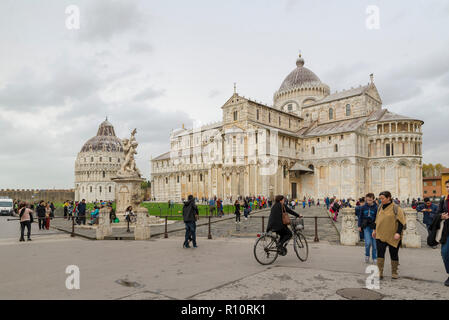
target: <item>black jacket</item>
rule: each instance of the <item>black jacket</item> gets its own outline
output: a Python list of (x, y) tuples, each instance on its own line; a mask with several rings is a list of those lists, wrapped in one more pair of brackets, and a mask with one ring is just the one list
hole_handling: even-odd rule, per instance
[(45, 217), (45, 215), (46, 211), (44, 206), (38, 205), (36, 210), (37, 212), (37, 216), (43, 218), (41, 217)]
[[(282, 222), (282, 204), (280, 203), (275, 203), (271, 209), (271, 211), (266, 231), (272, 231), (277, 232), (285, 228), (286, 227)], [(286, 206), (284, 206), (286, 212), (297, 217), (300, 217), (297, 213)]]
[(78, 205), (78, 209), (79, 215), (84, 216), (86, 213), (86, 203), (80, 202)]
[[(441, 214), (447, 212), (449, 212), (448, 209), (448, 203), (445, 197), (443, 197), (440, 202), (437, 214), (435, 214), (431, 225), (430, 228), (430, 232), (427, 239), (427, 244), (430, 246), (434, 246), (439, 244), (435, 242), (436, 234), (439, 229), (441, 220)], [(444, 224), (441, 238), (440, 243), (442, 244), (446, 243), (449, 231), (449, 220), (446, 220)]]
[(184, 222), (195, 222), (195, 215), (197, 215), (199, 214), (197, 206), (196, 207), (195, 202), (193, 199), (184, 202), (183, 211), (183, 216)]

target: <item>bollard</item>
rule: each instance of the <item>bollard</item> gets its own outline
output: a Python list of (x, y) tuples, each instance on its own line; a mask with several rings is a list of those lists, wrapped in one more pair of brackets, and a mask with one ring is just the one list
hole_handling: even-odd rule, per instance
[(75, 235), (74, 228), (75, 230), (75, 223), (73, 218), (72, 221), (72, 230), (71, 237), (74, 237)]
[(266, 217), (262, 216), (262, 232), (263, 234), (265, 229), (264, 226), (264, 218)]
[(318, 217), (314, 217), (315, 223), (315, 233), (314, 242), (319, 242), (318, 233), (317, 225)]
[(130, 230), (129, 226), (130, 220), (128, 215), (127, 224), (127, 231), (129, 234)]
[(168, 218), (166, 215), (165, 220), (165, 229), (164, 238), (168, 238), (167, 226)]
[(211, 216), (209, 216), (208, 221), (209, 219), (208, 224), (208, 239), (212, 239), (211, 230)]

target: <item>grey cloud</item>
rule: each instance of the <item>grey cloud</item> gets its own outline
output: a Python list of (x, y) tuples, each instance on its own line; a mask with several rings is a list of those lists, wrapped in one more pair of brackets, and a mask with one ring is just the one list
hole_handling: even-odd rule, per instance
[(221, 95), (221, 91), (214, 89), (210, 91), (209, 92), (208, 97), (211, 98), (213, 98), (219, 95), (220, 93)]
[(9, 80), (3, 88), (0, 88), (0, 106), (6, 109), (29, 111), (44, 107), (63, 105), (66, 99), (83, 99), (97, 90), (101, 81), (90, 72), (78, 70), (63, 65), (47, 78), (39, 75), (33, 70), (29, 69), (24, 69), (13, 78)]
[(150, 43), (142, 41), (132, 41), (129, 43), (128, 50), (131, 53), (149, 53), (153, 52), (154, 48)]
[(95, 1), (93, 5), (80, 8), (80, 22), (79, 39), (83, 41), (92, 42), (110, 41), (113, 37), (132, 31), (142, 31), (146, 22), (147, 22), (144, 15), (139, 9), (135, 1), (100, 0), (102, 1)]
[(158, 90), (151, 87), (149, 87), (143, 90), (139, 93), (134, 96), (134, 100), (136, 101), (140, 101), (152, 99), (162, 96), (165, 92), (165, 90)]

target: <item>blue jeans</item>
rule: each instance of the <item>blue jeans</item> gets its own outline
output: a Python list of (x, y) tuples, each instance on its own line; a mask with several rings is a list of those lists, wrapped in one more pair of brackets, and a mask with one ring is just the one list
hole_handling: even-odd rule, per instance
[(184, 245), (187, 246), (189, 245), (189, 239), (192, 239), (193, 245), (194, 246), (196, 246), (196, 222), (192, 221), (190, 222), (185, 222), (186, 233), (185, 234), (185, 240)]
[(371, 227), (367, 227), (363, 229), (365, 245), (365, 256), (370, 256), (370, 246), (372, 246), (372, 260), (377, 259), (377, 252), (376, 241), (372, 236), (373, 229)]
[(441, 253), (444, 265), (445, 265), (446, 272), (449, 274), (449, 236), (445, 244), (442, 244), (441, 249)]

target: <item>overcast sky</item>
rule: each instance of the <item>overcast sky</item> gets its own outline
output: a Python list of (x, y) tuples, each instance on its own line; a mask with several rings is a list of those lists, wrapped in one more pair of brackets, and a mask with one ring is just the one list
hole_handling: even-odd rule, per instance
[[(72, 188), (74, 183), (74, 164), (76, 156), (85, 142), (96, 134), (98, 126), (107, 116), (119, 137), (124, 138), (136, 126), (138, 145), (137, 163), (146, 178), (150, 177), (149, 159), (169, 150), (169, 130), (185, 125), (190, 128), (195, 120), (208, 123), (222, 120), (221, 106), (232, 94), (234, 81), (240, 94), (271, 105), (273, 94), (293, 68), (300, 49), (305, 60), (305, 66), (315, 72), (322, 81), (330, 86), (332, 92), (368, 83), (370, 73), (374, 73), (374, 80), (386, 107), (391, 111), (425, 120), (423, 142), (424, 161), (449, 165), (449, 1), (331, 1), (268, 0), (240, 1), (165, 1), (59, 0), (49, 1), (1, 0), (0, 9), (0, 188)], [(66, 8), (76, 4), (80, 13), (80, 29), (68, 29)], [(366, 9), (370, 4), (379, 7), (379, 29), (367, 29), (366, 22), (368, 15)]]

